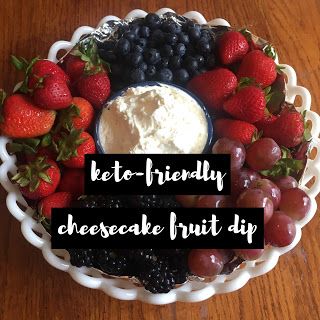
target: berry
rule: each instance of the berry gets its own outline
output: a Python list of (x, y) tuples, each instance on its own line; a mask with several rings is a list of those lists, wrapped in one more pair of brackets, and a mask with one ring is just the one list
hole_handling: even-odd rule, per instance
[(302, 142), (303, 138), (304, 130), (304, 122), (303, 117), (300, 113), (293, 109), (284, 109), (277, 118), (276, 120), (269, 125), (264, 127), (263, 135), (266, 137), (269, 137), (273, 139), (281, 146), (289, 148), (294, 147), (298, 145)]
[(163, 68), (167, 68), (169, 64), (169, 59), (167, 57), (163, 57), (160, 62), (158, 66)]
[(110, 95), (110, 81), (107, 74), (104, 72), (100, 72), (95, 74), (84, 76), (80, 78), (77, 84), (77, 88), (81, 97), (82, 97), (89, 101), (94, 107), (98, 109), (102, 107), (102, 106)]
[(190, 26), (188, 29), (188, 34), (190, 38), (190, 39), (194, 41), (199, 39), (201, 37), (201, 33), (200, 26), (198, 25), (194, 25), (196, 26)]
[(234, 199), (237, 199), (240, 194), (241, 193), (246, 189), (250, 188), (252, 186), (253, 182), (261, 178), (261, 176), (255, 171), (246, 168), (242, 168), (238, 171), (233, 171), (231, 174), (231, 194)]
[(273, 180), (273, 181), (283, 193), (284, 189), (285, 190), (293, 188), (297, 188), (298, 187), (298, 183), (296, 179), (290, 176), (286, 176), (274, 179)]
[(24, 165), (19, 165), (17, 174), (12, 177), (12, 180), (18, 184), (20, 188), (22, 194), (29, 199), (37, 200), (50, 195), (50, 194), (54, 193), (60, 181), (61, 176), (60, 171), (57, 165), (53, 160), (49, 160), (44, 157), (37, 157), (34, 161)]
[(219, 57), (222, 63), (228, 65), (240, 61), (245, 56), (249, 49), (249, 45), (246, 39), (240, 32), (234, 31), (230, 31), (223, 34), (219, 41)]
[(174, 22), (173, 21), (165, 20), (162, 24), (162, 28), (165, 32), (178, 34), (179, 33), (181, 32), (181, 26)]
[(210, 52), (211, 50), (211, 45), (207, 38), (199, 38), (201, 39), (197, 42), (197, 46), (198, 52), (205, 54)]
[(269, 138), (262, 138), (257, 140), (250, 145), (247, 150), (246, 162), (251, 169), (258, 171), (271, 169), (277, 162), (277, 161), (281, 159), (281, 150), (277, 143), (273, 139)]
[(230, 154), (231, 158), (231, 170), (235, 170), (240, 169), (243, 165), (246, 158), (246, 151), (243, 144), (242, 143), (238, 141), (234, 141), (227, 138), (219, 138), (215, 143), (212, 149), (212, 153), (215, 154)]
[(129, 63), (133, 66), (135, 67), (138, 66), (141, 62), (142, 64), (143, 58), (142, 54), (135, 52), (133, 53), (131, 53), (129, 57)]
[(146, 23), (152, 30), (156, 29), (160, 26), (161, 22), (159, 16), (157, 14), (153, 13), (148, 13), (146, 17), (145, 18)]
[(132, 83), (136, 83), (145, 81), (145, 75), (144, 71), (140, 68), (137, 68), (133, 69), (130, 73), (130, 79)]
[(181, 57), (185, 55), (186, 51), (186, 48), (184, 44), (182, 43), (178, 43), (175, 48), (175, 50), (174, 50), (176, 55), (181, 56)]
[(146, 26), (142, 26), (139, 31), (139, 35), (143, 38), (148, 38), (150, 35), (150, 28)]
[(236, 89), (237, 85), (237, 81), (236, 77), (230, 70), (221, 68), (206, 72), (193, 78), (188, 84), (188, 89), (196, 94), (206, 105), (209, 108), (213, 111), (218, 111), (222, 109), (223, 103), (226, 98)]
[(181, 32), (178, 36), (178, 41), (186, 45), (189, 45), (190, 41), (189, 36), (185, 33)]
[(199, 66), (198, 67), (198, 62), (196, 58), (189, 56), (184, 60), (184, 65), (187, 70), (192, 73), (193, 73), (197, 70)]
[(251, 188), (253, 189), (248, 189), (242, 192), (238, 198), (236, 203), (237, 207), (244, 208), (264, 208), (264, 224), (265, 224), (269, 221), (272, 216), (273, 212), (273, 204), (272, 200), (261, 190), (259, 189), (255, 189)]
[(66, 249), (69, 253), (70, 257), (70, 261), (71, 265), (78, 267), (86, 266), (87, 267), (91, 267), (94, 265), (94, 261), (96, 257), (96, 250), (92, 249)]
[(172, 82), (173, 76), (173, 74), (171, 70), (167, 68), (162, 68), (158, 73), (158, 77), (157, 77), (160, 81), (167, 82)]
[(209, 55), (207, 59), (206, 60), (206, 67), (210, 69), (214, 68), (216, 65), (216, 59), (215, 55)]
[(228, 119), (221, 118), (214, 121), (214, 126), (217, 137), (226, 137), (232, 140), (239, 141), (245, 145), (250, 144), (254, 135), (257, 131), (256, 127), (252, 124), (242, 121), (238, 120)]
[(146, 69), (145, 73), (148, 78), (148, 79), (152, 79), (155, 76), (156, 72), (156, 67), (154, 65), (150, 65), (147, 67), (147, 71)]
[(222, 271), (224, 263), (223, 264), (222, 258), (219, 252), (215, 249), (194, 249), (190, 251), (188, 258), (188, 265), (191, 272), (196, 275), (202, 277), (211, 277), (217, 275)]
[[(137, 36), (138, 35), (134, 32), (132, 31), (128, 31), (130, 32), (125, 33), (124, 37), (131, 42), (134, 42)], [(118, 51), (120, 54), (119, 48)], [(126, 43), (125, 47), (127, 45)]]
[(167, 44), (165, 44), (161, 49), (161, 55), (165, 57), (169, 57), (173, 55), (174, 53), (172, 46), (171, 46)]
[(60, 182), (58, 186), (57, 191), (64, 192), (68, 192), (72, 194), (73, 199), (77, 199), (80, 195), (84, 194), (84, 171), (83, 169), (71, 168), (66, 168), (62, 173)]
[(141, 47), (143, 50), (147, 45), (147, 40), (143, 38), (137, 38), (135, 42), (137, 46)]
[(171, 57), (169, 61), (169, 65), (171, 69), (179, 69), (181, 66), (181, 58), (178, 56), (174, 56), (172, 57)]
[(232, 96), (223, 103), (223, 109), (235, 118), (241, 120), (251, 123), (254, 123), (262, 119), (264, 116), (266, 106), (266, 102), (265, 95), (262, 89), (254, 86), (248, 86), (243, 88), (234, 95)]
[(282, 212), (277, 210), (273, 215), (269, 221), (265, 226), (264, 234), (266, 243), (278, 247), (282, 247), (290, 245), (293, 241), (295, 237), (296, 233), (296, 227), (293, 220)]
[(131, 47), (129, 39), (123, 38), (119, 39), (119, 40), (116, 45), (116, 52), (120, 55), (124, 56), (128, 54), (130, 51)]
[(246, 54), (241, 63), (237, 73), (238, 80), (245, 77), (253, 79), (264, 88), (272, 84), (275, 80), (277, 75), (276, 66), (274, 60), (266, 55), (263, 51), (259, 50), (253, 50)]
[(157, 30), (154, 30), (151, 37), (151, 42), (149, 39), (148, 46), (151, 47), (155, 47), (163, 43), (165, 39), (165, 34), (159, 29), (155, 29)]
[(128, 262), (126, 257), (124, 256), (118, 255), (111, 249), (104, 249), (102, 250), (98, 250), (95, 261), (96, 266), (104, 272), (108, 274), (114, 275), (117, 276), (122, 276), (127, 274)]
[(253, 181), (249, 188), (257, 188), (261, 190), (273, 201), (274, 209), (276, 210), (279, 206), (280, 201), (281, 197), (281, 193), (279, 188), (271, 181), (267, 179), (258, 179), (254, 181)]
[(151, 49), (146, 50), (144, 54), (145, 62), (146, 60), (147, 64), (155, 65), (156, 64), (160, 61), (161, 57), (159, 51), (155, 49), (151, 48)]
[(170, 33), (165, 33), (164, 35), (164, 39), (166, 43), (170, 45), (174, 45), (176, 44), (178, 40), (178, 36), (176, 34)]
[(204, 57), (202, 55), (196, 54), (194, 57), (196, 60), (198, 64), (198, 66), (203, 66), (205, 61)]
[(282, 191), (280, 205), (279, 203), (279, 208), (282, 212), (290, 217), (295, 220), (301, 220), (306, 216), (309, 211), (311, 206), (311, 202), (310, 198), (306, 193), (306, 192), (296, 187)]
[[(1, 114), (3, 121), (0, 121), (0, 133), (12, 138), (33, 138), (47, 134), (52, 129), (56, 116), (56, 112), (52, 110), (47, 110), (36, 107), (27, 96), (20, 94), (14, 94), (5, 99), (2, 107)], [(2, 90), (3, 98), (5, 93)], [(1, 105), (1, 99), (0, 97), (0, 107)]]
[(70, 207), (72, 199), (72, 194), (69, 192), (56, 192), (51, 194), (46, 197), (41, 199), (38, 205), (38, 212), (40, 216), (50, 220), (51, 218), (51, 212), (52, 208), (66, 208)]
[(179, 69), (174, 72), (174, 78), (176, 82), (181, 83), (186, 83), (189, 79), (190, 77), (188, 71), (185, 69)]

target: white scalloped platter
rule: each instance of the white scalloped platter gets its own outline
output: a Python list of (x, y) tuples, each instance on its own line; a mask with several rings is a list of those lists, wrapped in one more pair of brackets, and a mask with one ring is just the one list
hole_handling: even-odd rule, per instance
[[(69, 256), (66, 250), (52, 250), (50, 236), (41, 225), (32, 218), (33, 210), (27, 204), (16, 185), (12, 184), (9, 176), (16, 174), (16, 156), (8, 154), (6, 146), (10, 139), (0, 135), (0, 157), (2, 161), (0, 168), (0, 182), (8, 194), (6, 200), (7, 207), (12, 215), (21, 222), (21, 231), (25, 238), (34, 246), (41, 250), (45, 259), (55, 268), (69, 273), (72, 278), (85, 287), (102, 290), (107, 294), (115, 298), (125, 300), (138, 300), (153, 304), (163, 305), (177, 301), (192, 302), (202, 301), (211, 297), (216, 294), (231, 292), (237, 290), (246, 284), (250, 278), (256, 277), (266, 273), (275, 267), (280, 256), (294, 248), (301, 238), (301, 230), (312, 218), (316, 214), (317, 206), (315, 198), (320, 190), (320, 177), (319, 173), (320, 163), (320, 145), (319, 141), (320, 125), (320, 118), (318, 114), (310, 110), (311, 104), (311, 96), (308, 90), (297, 85), (297, 78), (294, 69), (288, 65), (281, 64), (287, 77), (286, 92), (286, 101), (293, 103), (297, 95), (301, 97), (302, 105), (297, 109), (301, 112), (306, 110), (306, 118), (312, 122), (312, 139), (311, 147), (316, 149), (317, 153), (314, 159), (308, 159), (305, 172), (300, 182), (300, 187), (307, 192), (311, 199), (311, 207), (306, 217), (296, 223), (296, 236), (292, 244), (283, 248), (270, 247), (265, 251), (264, 255), (255, 261), (244, 261), (240, 267), (228, 275), (220, 275), (210, 282), (189, 281), (165, 294), (152, 294), (142, 287), (138, 287), (128, 279), (108, 278), (96, 269), (83, 267), (79, 268), (70, 265)], [(75, 31), (70, 41), (58, 41), (51, 46), (47, 58), (57, 63), (59, 50), (68, 51), (79, 41), (80, 37), (95, 30), (93, 27), (83, 26)], [(195, 11), (191, 11), (184, 14), (185, 17), (192, 19), (201, 24), (219, 25), (230, 26), (226, 20), (218, 18), (207, 22), (203, 15)], [(141, 10), (133, 10), (124, 19), (128, 19), (144, 17), (147, 13)], [(107, 21), (121, 19), (110, 15), (105, 17), (99, 22), (98, 27)], [(156, 11), (160, 15), (173, 10), (166, 8)], [(313, 180), (311, 188), (308, 183)]]

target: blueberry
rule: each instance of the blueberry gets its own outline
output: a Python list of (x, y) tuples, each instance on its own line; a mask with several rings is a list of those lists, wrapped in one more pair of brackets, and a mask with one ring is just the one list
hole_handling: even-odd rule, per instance
[(179, 37), (178, 41), (186, 45), (188, 45), (190, 42), (189, 36), (185, 33), (181, 32), (183, 33), (180, 33), (178, 37)]
[(102, 48), (107, 51), (109, 50), (113, 50), (115, 46), (115, 41), (107, 41), (103, 43), (102, 44)]
[(144, 49), (144, 48), (139, 45), (135, 45), (133, 48), (133, 52), (140, 53), (140, 54), (143, 53)]
[(178, 36), (176, 34), (170, 33), (165, 33), (164, 36), (165, 42), (170, 45), (172, 45), (176, 44), (178, 40)]
[(136, 23), (131, 24), (130, 29), (130, 31), (134, 33), (136, 36), (138, 35), (140, 30), (140, 26), (139, 23), (136, 22)]
[(206, 30), (202, 30), (201, 33), (201, 38), (204, 38), (208, 40), (208, 41), (212, 40), (212, 37), (210, 31), (205, 29)]
[(215, 55), (211, 54), (213, 55), (210, 55), (207, 59), (205, 64), (207, 68), (211, 69), (212, 68), (216, 66), (216, 60)]
[(179, 83), (186, 83), (189, 79), (190, 77), (188, 71), (185, 69), (179, 69), (174, 72), (174, 76), (175, 80)]
[(138, 82), (142, 82), (145, 81), (145, 75), (144, 71), (139, 68), (134, 68), (136, 69), (131, 70), (130, 75), (130, 80), (134, 83)]
[(159, 65), (161, 66), (159, 67), (166, 68), (167, 68), (169, 64), (169, 58), (167, 57), (163, 57), (161, 60)]
[(175, 48), (175, 54), (179, 56), (184, 56), (186, 52), (186, 48), (184, 44), (182, 43), (178, 43)]
[(149, 64), (156, 64), (160, 61), (161, 57), (159, 51), (153, 48), (151, 48), (144, 52), (145, 61)]
[(144, 62), (142, 62), (138, 67), (145, 72), (146, 71), (148, 67), (146, 63)]
[(193, 40), (197, 40), (201, 37), (201, 33), (200, 29), (196, 24), (194, 27), (190, 27), (188, 30), (188, 34), (191, 39)]
[(146, 70), (145, 72), (146, 76), (150, 79), (156, 74), (156, 67), (153, 65), (149, 65)]
[(160, 70), (159, 71), (157, 74), (157, 79), (161, 81), (167, 82), (171, 82), (173, 78), (173, 74), (171, 70), (167, 68), (164, 68)]
[(145, 18), (146, 24), (152, 29), (157, 29), (160, 25), (161, 23), (160, 18), (157, 14), (153, 13), (148, 13), (146, 17)]
[(150, 35), (150, 28), (146, 26), (142, 26), (140, 29), (139, 34), (142, 38), (148, 38)]
[(166, 44), (161, 48), (161, 55), (165, 57), (169, 57), (173, 55), (174, 52), (172, 47), (170, 45)]
[(200, 53), (209, 53), (211, 50), (211, 45), (209, 41), (205, 38), (202, 37), (197, 43), (197, 48)]
[(132, 31), (130, 31), (124, 34), (124, 36), (125, 38), (132, 42), (136, 39), (137, 35)]
[(99, 52), (99, 56), (104, 60), (108, 62), (111, 62), (116, 61), (117, 58), (113, 51), (106, 51), (102, 49), (100, 49)]
[(123, 74), (122, 66), (121, 64), (113, 63), (111, 65), (111, 72), (112, 76), (119, 77), (117, 76), (121, 76), (122, 72)]
[(205, 61), (204, 57), (201, 55), (198, 54), (194, 55), (194, 57), (197, 61), (199, 66), (203, 66), (203, 65)]
[(129, 55), (129, 60), (128, 60), (131, 65), (135, 67), (139, 65), (141, 62), (142, 64), (143, 58), (141, 53), (134, 52)]
[(139, 47), (145, 48), (147, 45), (147, 40), (143, 38), (138, 38), (135, 40), (135, 44), (141, 46)]
[(175, 69), (176, 69), (180, 68), (181, 64), (181, 58), (178, 56), (174, 56), (170, 58), (169, 63), (170, 68)]
[(164, 39), (164, 35), (162, 31), (159, 29), (156, 30), (155, 29), (151, 36), (151, 40), (153, 41), (155, 45), (162, 43)]
[(189, 20), (183, 25), (182, 29), (187, 31), (190, 27), (194, 27), (196, 25), (194, 21), (190, 20)]
[(198, 68), (198, 62), (194, 57), (190, 56), (189, 56), (185, 59), (184, 64), (185, 67), (189, 72), (194, 73)]
[(176, 23), (172, 21), (167, 20), (163, 22), (161, 26), (162, 30), (169, 33), (175, 33), (177, 34), (181, 32), (181, 27)]
[(121, 55), (125, 55), (129, 53), (130, 51), (130, 42), (126, 38), (122, 38), (117, 42), (116, 47), (116, 52), (120, 54)]

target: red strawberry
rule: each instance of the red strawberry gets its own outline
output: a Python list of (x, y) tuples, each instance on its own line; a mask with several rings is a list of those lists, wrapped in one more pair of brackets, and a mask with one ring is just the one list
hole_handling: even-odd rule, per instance
[(17, 174), (11, 179), (16, 182), (20, 186), (20, 190), (23, 195), (30, 199), (39, 199), (47, 196), (53, 193), (56, 189), (60, 181), (60, 171), (57, 165), (54, 161), (45, 159), (45, 157), (38, 157), (36, 160), (27, 164), (19, 166)]
[(72, 196), (70, 192), (56, 192), (42, 199), (41, 200), (38, 205), (38, 212), (40, 216), (50, 220), (51, 218), (51, 210), (54, 208), (66, 208), (70, 207), (72, 200)]
[(301, 143), (303, 139), (304, 129), (304, 121), (303, 117), (300, 113), (293, 109), (289, 110), (288, 109), (284, 109), (277, 118), (276, 120), (269, 125), (264, 127), (263, 132), (263, 136), (272, 138), (280, 145), (289, 148), (294, 147)]
[(58, 187), (58, 191), (62, 191), (69, 192), (71, 193), (74, 199), (84, 194), (84, 171), (83, 169), (71, 168), (67, 168), (65, 171), (64, 169), (61, 179), (60, 183)]
[(230, 119), (221, 118), (214, 121), (214, 127), (215, 133), (218, 138), (225, 137), (230, 138), (228, 139), (239, 141), (244, 144), (250, 144), (254, 135), (257, 131), (257, 128), (252, 124), (243, 121)]
[(29, 62), (22, 58), (18, 58), (14, 56), (11, 56), (11, 60), (14, 65), (17, 69), (25, 72), (26, 76), (22, 86), (23, 87), (19, 89), (23, 91), (22, 92), (26, 93), (34, 90), (41, 81), (46, 77), (51, 76), (55, 76), (60, 79), (64, 82), (69, 83), (70, 80), (66, 73), (55, 63), (49, 60), (36, 58), (33, 59)]
[(69, 89), (66, 82), (62, 81), (61, 78), (54, 76), (49, 76), (42, 79), (44, 80), (40, 82), (36, 88), (33, 93), (33, 99), (36, 104), (40, 107), (46, 109), (50, 109), (57, 110), (66, 108), (70, 105), (72, 101), (72, 97)]
[(101, 72), (86, 76), (85, 75), (78, 80), (77, 84), (77, 88), (80, 95), (82, 97), (89, 101), (95, 108), (101, 108), (109, 96), (110, 94), (110, 81), (108, 76), (106, 72)]
[(32, 138), (46, 134), (50, 131), (54, 123), (56, 115), (56, 112), (52, 110), (46, 110), (36, 107), (26, 95), (19, 94), (15, 94), (5, 99), (2, 109), (2, 123), (0, 119), (0, 129), (1, 133), (12, 138)]
[(219, 56), (222, 63), (226, 65), (234, 63), (241, 60), (245, 56), (249, 49), (249, 45), (244, 35), (239, 32), (235, 31), (230, 31), (223, 34), (219, 41)]
[(59, 115), (59, 122), (62, 127), (69, 130), (73, 127), (76, 129), (80, 129), (87, 130), (90, 126), (94, 117), (94, 110), (91, 104), (86, 100), (80, 97), (75, 97), (72, 99), (72, 103), (70, 107), (61, 111)]
[(237, 119), (252, 123), (256, 122), (262, 119), (265, 111), (266, 105), (266, 100), (265, 95), (263, 90), (257, 87), (253, 86), (248, 86), (241, 89), (234, 95), (229, 98), (225, 101), (223, 106), (224, 110)]
[(86, 63), (85, 61), (80, 58), (82, 57), (76, 56), (71, 53), (66, 57), (65, 66), (65, 71), (69, 76), (72, 82), (76, 81), (77, 80), (83, 75)]
[(41, 147), (35, 152), (37, 153), (26, 153), (26, 160), (27, 162), (31, 162), (35, 160), (38, 157), (46, 157), (47, 159), (54, 160), (56, 159), (57, 155), (55, 151), (52, 147)]
[(238, 80), (245, 77), (254, 79), (259, 84), (264, 88), (272, 84), (275, 80), (277, 76), (276, 64), (273, 59), (267, 56), (263, 51), (259, 50), (253, 50), (246, 55), (243, 59), (238, 70), (237, 74)]
[(193, 78), (188, 84), (188, 89), (198, 96), (206, 105), (209, 108), (213, 111), (221, 111), (223, 104), (224, 100), (236, 89), (237, 85), (237, 79), (235, 75), (229, 70), (224, 68), (219, 68), (214, 70), (203, 73)]
[(258, 129), (259, 131), (263, 131), (265, 127), (270, 125), (272, 123), (277, 119), (277, 117), (271, 113), (270, 114), (267, 110), (264, 114), (263, 118), (259, 121), (255, 123), (255, 125)]
[(61, 132), (59, 139), (55, 142), (55, 146), (58, 152), (57, 161), (61, 161), (66, 167), (73, 168), (84, 168), (84, 154), (94, 154), (96, 150), (94, 140), (90, 134), (84, 131), (72, 128), (69, 133)]

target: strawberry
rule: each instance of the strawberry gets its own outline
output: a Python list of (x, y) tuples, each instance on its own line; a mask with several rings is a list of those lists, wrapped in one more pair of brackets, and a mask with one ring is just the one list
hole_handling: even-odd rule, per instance
[(46, 110), (36, 107), (30, 99), (30, 98), (22, 94), (14, 94), (4, 100), (2, 111), (2, 123), (0, 120), (0, 129), (1, 133), (12, 138), (32, 138), (46, 134), (50, 131), (54, 123), (56, 115), (56, 112), (52, 110)]
[(263, 134), (265, 137), (269, 137), (273, 139), (280, 145), (289, 148), (294, 147), (298, 145), (302, 142), (304, 134), (305, 127), (304, 126), (304, 121), (303, 116), (293, 108), (291, 109), (286, 109), (282, 110), (277, 119), (263, 129)]
[(274, 122), (277, 118), (276, 116), (271, 113), (270, 113), (267, 111), (265, 111), (262, 119), (255, 123), (255, 125), (258, 129), (260, 131), (264, 131), (264, 128)]
[(246, 54), (241, 63), (238, 70), (237, 74), (238, 80), (245, 77), (254, 79), (259, 84), (264, 88), (272, 84), (275, 80), (277, 76), (277, 72), (276, 65), (273, 59), (265, 54), (262, 50), (253, 50)]
[(94, 154), (96, 150), (94, 140), (90, 134), (84, 131), (72, 128), (69, 133), (62, 131), (60, 134), (60, 136), (54, 144), (58, 153), (57, 161), (61, 161), (66, 167), (73, 168), (84, 168), (85, 154)]
[(51, 219), (51, 210), (54, 208), (66, 208), (70, 207), (72, 200), (72, 194), (69, 192), (55, 192), (46, 197), (41, 199), (38, 205), (38, 213), (40, 216), (49, 220)]
[(209, 108), (213, 111), (221, 111), (224, 101), (229, 95), (233, 93), (237, 86), (237, 79), (235, 75), (229, 70), (224, 68), (218, 68), (201, 74), (195, 77), (188, 83), (187, 88), (199, 97), (206, 105)]
[(266, 106), (266, 101), (265, 94), (263, 90), (255, 86), (248, 86), (241, 89), (234, 95), (224, 102), (223, 106), (224, 110), (237, 119), (245, 121), (251, 123), (255, 123), (263, 118)]
[(55, 160), (57, 156), (57, 155), (54, 149), (50, 146), (51, 147), (41, 147), (35, 152), (37, 153), (27, 153), (26, 156), (26, 161), (29, 162), (33, 161), (38, 157), (45, 157), (46, 159)]
[(47, 196), (53, 193), (56, 189), (60, 181), (60, 171), (56, 163), (52, 160), (48, 160), (44, 157), (38, 157), (37, 159), (30, 163), (19, 166), (17, 174), (12, 177), (12, 180), (18, 184), (20, 188), (21, 193), (27, 198), (36, 200)]
[(57, 190), (60, 191), (70, 192), (72, 195), (74, 200), (75, 199), (79, 197), (79, 196), (84, 194), (84, 171), (83, 169), (71, 168), (66, 168), (63, 172), (60, 183)]
[(215, 133), (218, 138), (225, 137), (230, 138), (228, 139), (239, 141), (244, 144), (250, 144), (253, 138), (257, 131), (257, 128), (252, 124), (243, 121), (230, 119), (221, 118), (214, 121), (214, 127)]
[(86, 64), (87, 63), (78, 56), (76, 56), (71, 53), (66, 57), (65, 66), (65, 72), (67, 73), (73, 83), (74, 82), (76, 81), (83, 75)]
[(110, 82), (107, 72), (103, 71), (98, 73), (87, 75), (83, 75), (78, 81), (76, 85), (78, 91), (81, 97), (85, 98), (87, 100), (96, 108), (101, 108), (104, 102), (106, 101), (110, 94)]
[(223, 34), (219, 41), (219, 47), (218, 45), (219, 55), (220, 59), (223, 64), (228, 65), (240, 61), (245, 56), (249, 49), (249, 45), (247, 40), (244, 35), (239, 32), (235, 31), (230, 31)]
[(46, 109), (50, 109), (57, 110), (66, 108), (70, 105), (72, 101), (72, 97), (69, 89), (67, 83), (56, 76), (52, 75), (44, 78), (39, 82), (36, 88), (33, 93), (33, 99), (36, 104), (40, 107)]
[(22, 58), (18, 58), (14, 56), (11, 56), (11, 60), (13, 64), (17, 69), (25, 72), (25, 79), (20, 90), (25, 93), (30, 92), (36, 89), (39, 83), (43, 81), (43, 79), (49, 76), (55, 76), (60, 79), (64, 82), (68, 84), (70, 80), (68, 76), (58, 65), (53, 62), (49, 60), (36, 58), (33, 59), (29, 62)]
[(94, 110), (91, 104), (86, 100), (80, 97), (73, 97), (72, 103), (70, 107), (61, 111), (59, 115), (59, 125), (67, 130), (71, 130), (71, 128), (87, 130), (90, 126), (94, 117)]

